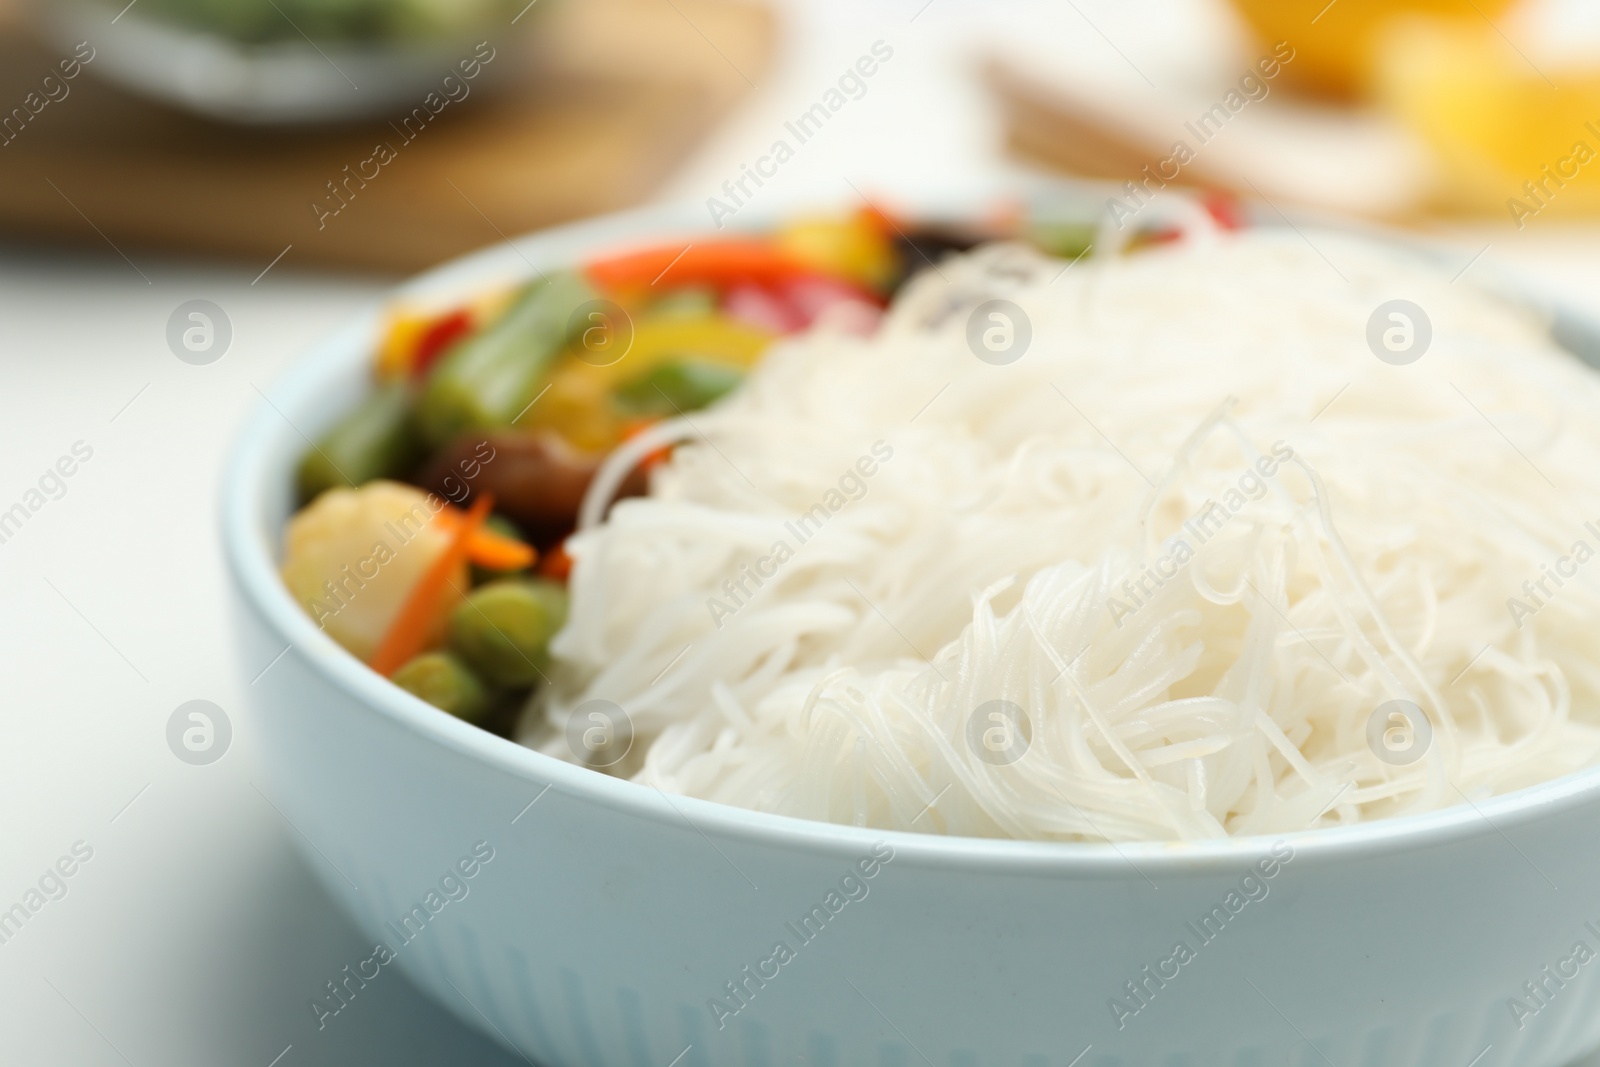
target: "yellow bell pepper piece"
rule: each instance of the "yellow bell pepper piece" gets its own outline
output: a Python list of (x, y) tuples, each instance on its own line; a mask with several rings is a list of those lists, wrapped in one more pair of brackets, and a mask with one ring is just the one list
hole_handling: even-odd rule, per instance
[(418, 344), (423, 334), (436, 320), (437, 312), (424, 313), (399, 305), (389, 310), (376, 361), (376, 372), (381, 381), (402, 380), (410, 375)]
[(632, 345), (623, 359), (603, 369), (614, 373), (614, 380), (634, 377), (668, 358), (687, 356), (746, 369), (753, 365), (773, 340), (773, 335), (756, 327), (722, 316), (713, 315), (701, 317), (664, 317), (644, 320), (637, 325)]
[[(440, 319), (462, 308), (462, 304), (443, 305), (396, 301), (386, 310), (385, 323), (375, 363), (377, 377), (383, 381), (400, 380), (411, 376), (418, 355), (420, 342)], [(516, 290), (508, 287), (489, 290), (464, 303), (465, 310), (469, 311), (473, 330), (479, 329), (507, 308)]]
[(649, 318), (637, 323), (632, 344), (619, 361), (601, 367), (585, 361), (575, 349), (563, 354), (552, 374), (548, 390), (529, 409), (519, 426), (553, 429), (578, 448), (600, 452), (615, 446), (623, 438), (626, 419), (613, 409), (610, 397), (617, 386), (670, 359), (685, 357), (747, 369), (755, 363), (773, 340), (773, 335), (723, 316)]
[(859, 215), (849, 218), (818, 218), (797, 220), (783, 227), (775, 237), (776, 243), (801, 264), (822, 273), (835, 276), (875, 291), (881, 291), (892, 281), (898, 270), (898, 257), (892, 244), (870, 220)]
[(552, 374), (547, 391), (531, 406), (518, 426), (551, 430), (559, 434), (575, 447), (586, 451), (601, 452), (608, 450), (621, 438), (621, 420), (609, 405), (610, 385), (603, 369), (581, 362), (568, 354), (563, 356)]

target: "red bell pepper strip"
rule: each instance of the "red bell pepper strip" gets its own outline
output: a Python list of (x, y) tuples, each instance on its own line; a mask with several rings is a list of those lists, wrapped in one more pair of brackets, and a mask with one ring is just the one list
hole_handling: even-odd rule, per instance
[(460, 309), (440, 317), (424, 329), (417, 341), (411, 368), (411, 376), (419, 378), (426, 374), (432, 363), (454, 343), (472, 331), (475, 321), (472, 309)]
[(723, 291), (745, 283), (773, 289), (796, 279), (824, 278), (854, 287), (865, 301), (882, 305), (884, 299), (843, 279), (808, 268), (788, 252), (767, 240), (741, 238), (662, 246), (593, 261), (583, 269), (590, 284), (612, 293), (634, 293), (654, 287), (662, 290), (690, 286), (711, 286)]

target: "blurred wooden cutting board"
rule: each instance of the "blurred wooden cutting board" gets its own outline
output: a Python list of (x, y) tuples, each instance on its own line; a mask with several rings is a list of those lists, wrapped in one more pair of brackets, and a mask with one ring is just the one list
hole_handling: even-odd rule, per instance
[[(1415, 135), (1375, 110), (1318, 106), (1293, 97), (1267, 79), (1256, 78), (1256, 88), (1268, 94), (1258, 102), (1235, 93), (1241, 107), (1233, 112), (1219, 105), (1232, 83), (1183, 91), (1161, 91), (1124, 71), (1120, 80), (1080, 71), (1052, 56), (1032, 54), (1025, 46), (990, 55), (981, 70), (1000, 104), (1010, 149), (1020, 157), (1079, 176), (1155, 189), (1166, 183), (1221, 189), (1241, 196), (1304, 209), (1393, 220), (1409, 217), (1424, 204), (1435, 181), (1430, 155)], [(1178, 167), (1169, 166), (1179, 143), (1189, 148), (1193, 161)], [(1225, 116), (1225, 129), (1195, 126), (1217, 114)], [(1138, 198), (1108, 190), (1135, 205)]]
[[(335, 128), (270, 129), (225, 127), (125, 95), (94, 78), (92, 62), (62, 101), (50, 104), (0, 152), (0, 233), (85, 243), (112, 241), (126, 252), (155, 249), (217, 254), (264, 267), (286, 250), (284, 263), (343, 265), (408, 273), (509, 236), (568, 219), (618, 209), (642, 199), (765, 70), (775, 36), (769, 10), (738, 0), (572, 0), (536, 17), (521, 40), (493, 41), (499, 53), (487, 71), (501, 78), (490, 93), (483, 83), (406, 144), (387, 120)], [(9, 0), (0, 2), (0, 112), (20, 104), (61, 57), (19, 32)], [(396, 157), (334, 217), (319, 220), (312, 202), (330, 197), (326, 185), (371, 156), (380, 141), (397, 146)]]

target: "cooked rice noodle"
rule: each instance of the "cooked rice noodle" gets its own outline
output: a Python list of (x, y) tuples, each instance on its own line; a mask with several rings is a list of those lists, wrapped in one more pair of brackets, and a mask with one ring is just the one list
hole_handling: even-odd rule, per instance
[[(1600, 398), (1593, 373), (1556, 347), (1533, 316), (1413, 258), (1335, 234), (1258, 231), (1066, 265), (1018, 246), (998, 245), (947, 260), (914, 280), (869, 339), (826, 325), (776, 347), (736, 394), (613, 457), (572, 542), (571, 619), (554, 644), (555, 678), (523, 719), (523, 742), (570, 760), (564, 727), (579, 703), (601, 697), (624, 707), (636, 732), (628, 756), (611, 769), (666, 791), (805, 818), (905, 830), (1036, 839), (1185, 839), (1289, 831), (1443, 808), (1553, 778), (1593, 763), (1600, 750), (1600, 564), (1587, 561), (1600, 544)], [(1032, 324), (1032, 342), (1018, 361), (997, 367), (976, 359), (965, 338), (971, 310), (996, 297), (1019, 304)], [(1432, 346), (1409, 366), (1382, 363), (1365, 342), (1369, 316), (1393, 297), (1418, 303), (1432, 320)], [(1368, 720), (1389, 700), (1411, 700), (1425, 712), (1433, 737), (1414, 763), (1386, 762), (1368, 741)], [(626, 467), (672, 440), (681, 441), (645, 498), (623, 500), (596, 522)], [(996, 699), (1021, 708), (1006, 760), (982, 743)]]

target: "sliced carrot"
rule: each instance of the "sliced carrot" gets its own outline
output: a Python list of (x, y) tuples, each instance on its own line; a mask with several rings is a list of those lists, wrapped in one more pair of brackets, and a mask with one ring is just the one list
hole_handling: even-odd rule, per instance
[(565, 552), (564, 542), (545, 554), (537, 572), (542, 576), (553, 580), (565, 582), (569, 578), (573, 562), (570, 556)]
[[(522, 570), (532, 566), (538, 558), (538, 552), (534, 547), (518, 539), (501, 534), (484, 526), (471, 533), (467, 542), (466, 559), (472, 563), (491, 570), (504, 571)], [(442, 523), (447, 529), (456, 530), (467, 518), (467, 513), (447, 505), (436, 517), (435, 521)]]
[(471, 562), (487, 569), (499, 571), (512, 571), (525, 569), (533, 565), (538, 557), (537, 551), (533, 546), (487, 529), (480, 529), (469, 538), (467, 549), (467, 557)]
[(453, 572), (459, 570), (466, 560), (468, 544), (489, 516), (494, 502), (491, 494), (484, 493), (479, 495), (465, 518), (450, 531), (450, 539), (445, 548), (413, 586), (375, 651), (369, 664), (373, 670), (387, 678), (426, 647)]

